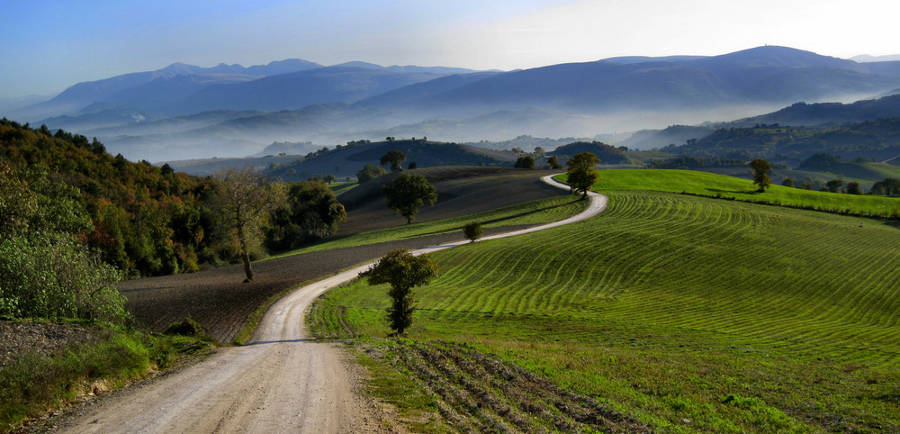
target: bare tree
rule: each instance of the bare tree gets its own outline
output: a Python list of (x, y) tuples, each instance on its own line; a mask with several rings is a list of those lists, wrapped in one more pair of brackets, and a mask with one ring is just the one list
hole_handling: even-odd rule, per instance
[(249, 251), (250, 243), (257, 237), (261, 227), (273, 206), (280, 202), (279, 198), (285, 194), (281, 184), (267, 184), (261, 176), (250, 168), (241, 169), (225, 169), (216, 174), (219, 184), (212, 207), (217, 210), (233, 237), (237, 238), (241, 249), (240, 253), (246, 277), (245, 282), (253, 281), (253, 273), (250, 261)]

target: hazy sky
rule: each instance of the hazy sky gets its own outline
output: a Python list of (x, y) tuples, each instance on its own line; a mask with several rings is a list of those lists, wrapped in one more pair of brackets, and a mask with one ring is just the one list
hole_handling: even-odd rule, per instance
[(220, 62), (252, 65), (287, 58), (301, 58), (329, 65), (358, 59), (375, 63), (458, 66), (482, 69), (514, 69), (624, 55), (720, 54), (766, 44), (790, 46), (838, 57), (900, 53), (900, 0), (771, 0), (751, 1), (715, 0), (608, 0), (583, 1), (519, 0), (416, 0), (330, 1), (166, 0), (144, 1), (0, 0), (0, 97), (55, 93), (76, 82), (103, 78), (129, 72), (157, 69), (177, 61), (209, 67)]

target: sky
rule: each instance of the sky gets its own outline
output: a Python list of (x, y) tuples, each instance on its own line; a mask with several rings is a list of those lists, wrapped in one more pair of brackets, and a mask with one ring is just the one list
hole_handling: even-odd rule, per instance
[(77, 82), (100, 79), (124, 73), (159, 69), (177, 61), (208, 67), (219, 63), (262, 64), (286, 58), (301, 58), (327, 65), (357, 60), (387, 65), (457, 66), (478, 69), (516, 69), (629, 55), (716, 55), (767, 44), (788, 46), (844, 58), (862, 54), (883, 55), (900, 53), (900, 29), (895, 22), (900, 13), (900, 0), (769, 0), (747, 1), (721, 0), (451, 0), (292, 1), (180, 0), (131, 1), (111, 0), (0, 0), (0, 98), (54, 94)]

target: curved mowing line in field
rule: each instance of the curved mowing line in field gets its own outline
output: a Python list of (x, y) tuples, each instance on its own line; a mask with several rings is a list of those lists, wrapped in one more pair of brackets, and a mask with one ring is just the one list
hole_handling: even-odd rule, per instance
[[(780, 342), (798, 350), (820, 350), (820, 344), (833, 349), (834, 357), (852, 357), (890, 363), (900, 358), (900, 334), (896, 299), (900, 290), (900, 232), (871, 221), (798, 210), (769, 208), (743, 203), (648, 192), (615, 192), (610, 209), (595, 219), (535, 234), (525, 239), (509, 239), (498, 243), (438, 254), (435, 259), (446, 270), (439, 279), (419, 291), (419, 307), (442, 321), (461, 321), (473, 315), (538, 315), (574, 320), (623, 321), (744, 336)], [(852, 349), (869, 352), (853, 354)]]

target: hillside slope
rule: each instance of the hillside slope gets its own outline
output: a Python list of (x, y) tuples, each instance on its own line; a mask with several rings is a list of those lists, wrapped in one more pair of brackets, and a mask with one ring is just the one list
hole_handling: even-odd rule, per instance
[(285, 180), (300, 180), (315, 176), (330, 174), (340, 177), (354, 176), (366, 164), (380, 165), (379, 159), (390, 150), (398, 150), (407, 155), (403, 167), (414, 161), (418, 167), (461, 165), (480, 165), (495, 166), (508, 165), (515, 160), (516, 154), (511, 152), (497, 151), (461, 144), (430, 141), (424, 139), (374, 142), (365, 141), (352, 143), (314, 156), (308, 155), (306, 159), (267, 169), (267, 175)]
[[(873, 220), (666, 193), (639, 191), (611, 191), (608, 211), (588, 221), (518, 239), (486, 242), (432, 255), (442, 274), (427, 286), (416, 289), (417, 310), (406, 340), (381, 339), (388, 334), (382, 314), (389, 301), (385, 286), (370, 287), (362, 280), (324, 295), (312, 311), (310, 322), (324, 337), (353, 338), (374, 348), (365, 359), (379, 378), (410, 378), (403, 392), (448, 405), (476, 425), (487, 416), (461, 403), (479, 401), (485, 392), (467, 379), (468, 374), (490, 379), (492, 387), (503, 385), (502, 375), (476, 374), (472, 366), (497, 366), (496, 359), (536, 376), (547, 378), (564, 391), (591, 396), (661, 431), (755, 431), (856, 430), (893, 431), (900, 425), (893, 387), (900, 380), (897, 290), (900, 231)], [(512, 409), (527, 408), (542, 397), (521, 393), (522, 382), (511, 385)], [(410, 405), (408, 401), (384, 395), (392, 403)]]

